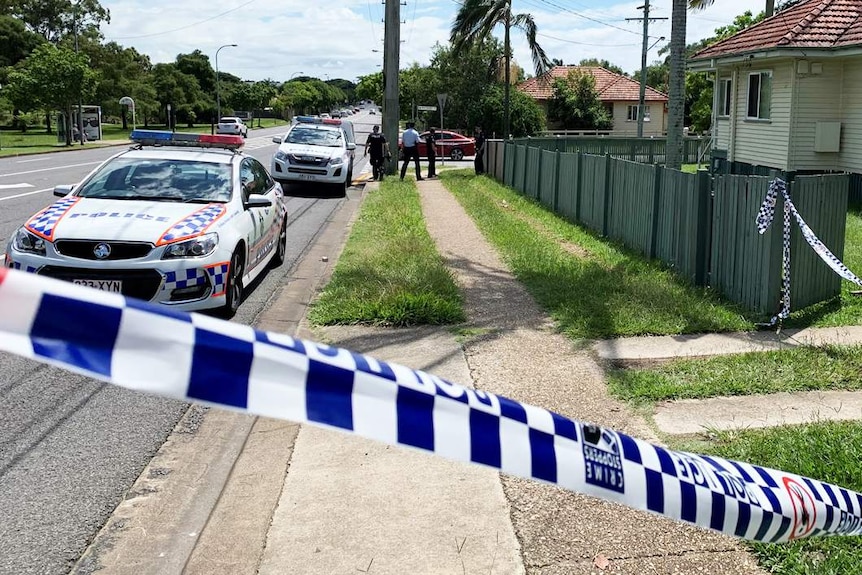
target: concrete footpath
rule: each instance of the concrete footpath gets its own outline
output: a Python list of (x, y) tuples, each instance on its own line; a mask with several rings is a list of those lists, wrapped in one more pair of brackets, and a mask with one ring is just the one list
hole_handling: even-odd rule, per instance
[[(362, 572), (376, 574), (432, 573), (525, 573), (547, 575), (587, 573), (759, 573), (755, 560), (732, 539), (652, 515), (541, 484), (399, 448), (380, 445), (343, 434), (302, 426), (298, 433), (281, 493), (268, 531), (257, 572), (264, 574), (288, 573), (333, 574)], [(590, 350), (574, 348), (571, 342), (554, 331), (551, 322), (511, 274), (451, 194), (437, 180), (418, 183), (428, 230), (464, 292), (470, 333), (477, 334), (462, 342), (447, 328), (395, 329), (340, 327), (311, 332), (302, 324), (298, 335), (328, 342), (561, 412), (571, 417), (598, 423), (653, 441), (657, 440), (645, 421), (606, 393), (603, 372)]]

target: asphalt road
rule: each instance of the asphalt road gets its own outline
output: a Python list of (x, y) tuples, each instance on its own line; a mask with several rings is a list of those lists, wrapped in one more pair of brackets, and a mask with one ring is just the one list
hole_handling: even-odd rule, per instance
[[(0, 548), (0, 575), (67, 573), (189, 407), (185, 403), (138, 394), (14, 356), (0, 352)], [(0, 158), (0, 244), (4, 249), (8, 238), (31, 214), (53, 202), (52, 186), (78, 182), (98, 164), (123, 148), (81, 148), (33, 156)], [(289, 197), (288, 246), (285, 265), (267, 272), (251, 289), (233, 321), (252, 324), (315, 241), (319, 233), (342, 200)], [(270, 139), (284, 129), (251, 130), (244, 149), (267, 165), (277, 146)], [(361, 144), (378, 116), (352, 115), (358, 144), (354, 174), (358, 175), (365, 166)]]

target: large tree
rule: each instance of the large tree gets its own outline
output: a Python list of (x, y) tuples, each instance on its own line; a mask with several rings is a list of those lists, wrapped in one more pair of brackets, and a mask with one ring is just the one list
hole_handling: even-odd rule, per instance
[(124, 48), (113, 41), (103, 45), (98, 45), (95, 50), (89, 51), (91, 64), (100, 74), (100, 79), (96, 87), (95, 100), (102, 108), (103, 114), (121, 116), (123, 129), (128, 129), (127, 108), (119, 104), (119, 99), (125, 96), (131, 97), (135, 101), (136, 113), (142, 120), (148, 114), (158, 110), (158, 103), (152, 79), (152, 67), (149, 57), (138, 52), (133, 48)]
[(455, 54), (460, 55), (473, 46), (482, 42), (490, 37), (497, 26), (502, 24), (504, 31), (504, 121), (504, 137), (508, 138), (510, 131), (510, 95), (511, 73), (510, 66), (512, 50), (510, 36), (512, 27), (522, 30), (526, 36), (537, 75), (543, 75), (550, 66), (550, 61), (536, 39), (537, 28), (532, 15), (526, 13), (512, 14), (512, 0), (464, 0), (457, 14), (450, 33), (450, 40)]
[(560, 122), (564, 129), (595, 130), (606, 130), (612, 127), (613, 121), (599, 98), (596, 88), (595, 76), (586, 71), (575, 68), (570, 70), (565, 78), (556, 78), (553, 83), (553, 95), (549, 103), (548, 115), (550, 119)]
[(26, 28), (19, 19), (4, 15), (0, 17), (0, 68), (14, 65), (27, 57), (35, 47), (45, 41), (42, 37)]
[(69, 123), (73, 104), (82, 96), (87, 97), (92, 93), (97, 74), (89, 67), (85, 54), (77, 54), (70, 50), (46, 43), (36, 47), (30, 55), (8, 74), (10, 98), (17, 107), (23, 110), (45, 109), (46, 113), (52, 110), (64, 110), (67, 119), (66, 140), (67, 145), (71, 144), (71, 127)]
[[(499, 71), (505, 59), (502, 45), (495, 37), (490, 37), (457, 55), (451, 47), (445, 47), (438, 44), (433, 49), (431, 60), (431, 68), (435, 71), (440, 83), (440, 90), (447, 94), (443, 124), (446, 127), (470, 130), (476, 125), (471, 119), (471, 105), (480, 100), (489, 89), (499, 84)], [(503, 131), (503, 122), (501, 117), (496, 133), (502, 137)], [(483, 123), (487, 131), (491, 133), (489, 124)]]
[(98, 0), (20, 0), (3, 0), (0, 5), (6, 13), (17, 18), (31, 31), (38, 34), (51, 43), (56, 43), (73, 34), (77, 27), (78, 34), (100, 39), (99, 24), (110, 22), (110, 11), (100, 5)]

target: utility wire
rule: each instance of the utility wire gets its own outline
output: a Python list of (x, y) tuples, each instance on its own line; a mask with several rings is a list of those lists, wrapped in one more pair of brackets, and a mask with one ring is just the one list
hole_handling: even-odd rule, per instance
[(111, 41), (120, 40), (135, 39), (153, 37), (168, 34), (186, 29), (214, 20), (251, 4), (258, 0), (250, 0), (243, 4), (203, 20), (177, 28), (156, 33), (135, 36), (117, 37), (110, 38)]

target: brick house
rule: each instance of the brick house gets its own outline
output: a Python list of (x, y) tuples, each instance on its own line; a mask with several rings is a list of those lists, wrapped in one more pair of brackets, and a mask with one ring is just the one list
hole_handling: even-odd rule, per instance
[[(590, 73), (596, 79), (596, 90), (600, 99), (611, 114), (613, 119), (612, 135), (636, 136), (637, 130), (637, 114), (640, 85), (638, 81), (600, 67), (556, 66), (543, 75), (526, 80), (517, 86), (519, 90), (534, 98), (547, 114), (549, 101), (553, 95), (553, 79), (567, 77), (570, 70), (577, 69)], [(664, 135), (667, 125), (667, 95), (647, 86), (645, 94), (644, 136)], [(558, 127), (549, 119), (549, 128), (554, 129)]]

